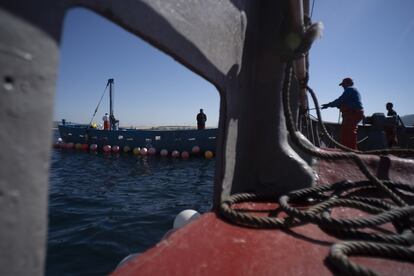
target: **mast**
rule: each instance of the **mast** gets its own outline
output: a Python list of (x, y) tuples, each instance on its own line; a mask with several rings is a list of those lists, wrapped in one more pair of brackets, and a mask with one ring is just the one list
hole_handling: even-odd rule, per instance
[(115, 127), (114, 126), (115, 121), (114, 123), (113, 105), (113, 98), (114, 88), (113, 90), (114, 83), (114, 79), (112, 78), (110, 79), (108, 79), (108, 84), (110, 89), (108, 90), (110, 91), (109, 96), (110, 97), (109, 101), (110, 107), (109, 105), (110, 113), (110, 128), (111, 130)]
[(110, 106), (110, 116), (113, 116), (113, 96), (114, 90), (113, 92), (114, 79), (108, 79), (108, 83), (110, 90), (110, 104), (109, 102)]
[[(308, 110), (308, 105), (306, 89), (308, 72), (307, 71), (306, 61), (307, 57), (303, 57), (299, 58), (295, 61), (294, 65), (297, 78), (299, 82), (299, 108), (303, 110)], [(304, 1), (300, 0), (291, 0), (292, 19), (292, 23), (295, 33), (302, 35), (305, 30), (305, 20), (304, 15), (308, 16), (309, 12), (309, 1), (305, 0)]]

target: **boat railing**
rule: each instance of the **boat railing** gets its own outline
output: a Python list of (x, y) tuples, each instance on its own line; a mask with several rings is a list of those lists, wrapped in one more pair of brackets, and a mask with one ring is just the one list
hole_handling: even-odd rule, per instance
[(83, 128), (88, 127), (88, 124), (80, 124), (71, 122), (67, 122), (63, 123), (61, 122), (57, 125), (62, 126), (68, 126), (78, 128)]

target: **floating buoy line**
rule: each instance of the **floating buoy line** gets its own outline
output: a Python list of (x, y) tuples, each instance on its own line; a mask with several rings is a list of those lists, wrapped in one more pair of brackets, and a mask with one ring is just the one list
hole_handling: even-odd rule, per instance
[(126, 153), (130, 153), (136, 156), (154, 156), (159, 155), (163, 157), (171, 157), (176, 159), (180, 158), (185, 160), (190, 158), (192, 156), (204, 156), (205, 159), (212, 159), (214, 155), (213, 151), (208, 150), (204, 151), (198, 146), (193, 146), (191, 151), (182, 151), (174, 150), (170, 152), (166, 149), (157, 150), (156, 148), (152, 147), (141, 147), (143, 148), (138, 147), (132, 148), (128, 146), (121, 147), (117, 145), (105, 145), (100, 148), (97, 144), (75, 143), (72, 142), (66, 143), (60, 138), (58, 138), (57, 142), (52, 146), (56, 149), (69, 150), (75, 150), (87, 152), (91, 152), (95, 153), (101, 151), (106, 154), (113, 153), (118, 153), (122, 152)]

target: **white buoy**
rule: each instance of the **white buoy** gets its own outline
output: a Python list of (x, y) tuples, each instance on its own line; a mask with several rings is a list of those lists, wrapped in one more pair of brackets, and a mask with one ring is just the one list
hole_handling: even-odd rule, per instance
[(142, 156), (146, 156), (148, 151), (147, 148), (143, 147), (145, 148), (142, 148), (140, 149), (140, 153)]
[(62, 138), (59, 137), (57, 140), (58, 143), (62, 143), (63, 142)]
[(192, 221), (193, 221), (201, 216), (197, 211), (189, 209), (187, 209), (182, 211), (174, 218), (173, 228), (176, 229), (180, 228), (186, 225)]
[(116, 268), (118, 268), (122, 266), (130, 261), (134, 259), (143, 253), (134, 253), (132, 254), (131, 254), (127, 256), (122, 260), (121, 261), (117, 266)]
[(168, 156), (168, 150), (164, 149), (163, 148), (160, 152), (160, 155), (164, 157)]

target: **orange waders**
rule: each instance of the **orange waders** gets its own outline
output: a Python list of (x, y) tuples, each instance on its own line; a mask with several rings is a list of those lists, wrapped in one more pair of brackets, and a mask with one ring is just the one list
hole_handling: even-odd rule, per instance
[(384, 130), (386, 136), (387, 142), (389, 148), (398, 144), (397, 133), (396, 127), (392, 126), (386, 126), (385, 125)]
[(104, 122), (104, 130), (109, 130), (110, 128), (110, 124), (109, 120), (105, 121)]
[(342, 115), (343, 119), (341, 127), (341, 134), (340, 138), (341, 144), (342, 144), (352, 149), (357, 149), (357, 133), (358, 123), (363, 119), (364, 115), (363, 110), (359, 110), (351, 109), (344, 107), (342, 109), (341, 107)]

